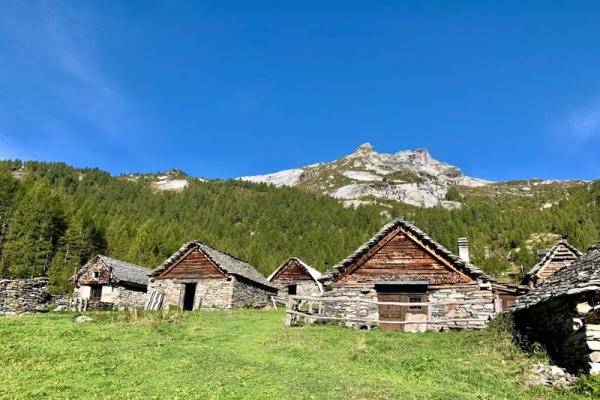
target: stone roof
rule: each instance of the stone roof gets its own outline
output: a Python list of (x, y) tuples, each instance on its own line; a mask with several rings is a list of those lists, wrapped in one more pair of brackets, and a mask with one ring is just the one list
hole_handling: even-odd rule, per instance
[(496, 281), (479, 268), (472, 264), (463, 260), (432, 239), (426, 234), (411, 223), (401, 217), (393, 220), (382, 228), (379, 232), (350, 255), (332, 267), (330, 271), (323, 274), (319, 281), (323, 282), (333, 279), (344, 271), (348, 267), (375, 246), (393, 230), (399, 227), (409, 232), (418, 239), (420, 243), (432, 249), (437, 255), (450, 263), (453, 267), (474, 279), (492, 282)]
[(112, 258), (102, 255), (97, 255), (82, 267), (77, 274), (77, 278), (91, 266), (94, 261), (99, 260), (108, 268), (112, 268), (113, 276), (118, 282), (131, 283), (146, 286), (148, 283), (149, 275), (152, 271), (151, 269)]
[(539, 286), (529, 291), (529, 293), (518, 298), (513, 306), (511, 306), (507, 311), (515, 312), (530, 307), (542, 304), (557, 298), (582, 293), (600, 290), (600, 242), (589, 248), (588, 252), (579, 257), (578, 259), (549, 277)]
[(552, 248), (548, 249), (537, 250), (538, 255), (543, 254), (542, 258), (540, 260), (537, 264), (532, 267), (530, 271), (526, 273), (522, 283), (526, 283), (535, 275), (549, 262), (556, 256), (558, 251), (560, 251), (561, 247), (565, 247), (566, 248), (573, 253), (578, 257), (582, 255), (582, 252), (570, 244), (565, 240), (559, 240)]
[(291, 257), (287, 260), (270, 275), (267, 279), (270, 283), (275, 276), (276, 276), (279, 271), (288, 266), (290, 262), (295, 261), (299, 263), (316, 283), (322, 293), (323, 291), (322, 283), (319, 280), (322, 274), (317, 270), (305, 263), (300, 259), (296, 257)]
[(271, 289), (277, 289), (261, 274), (252, 266), (248, 263), (229, 254), (216, 249), (208, 244), (198, 241), (192, 241), (185, 244), (176, 252), (171, 256), (160, 266), (152, 272), (152, 276), (157, 276), (177, 261), (185, 254), (194, 248), (198, 249), (221, 269), (228, 274), (236, 275), (254, 282)]

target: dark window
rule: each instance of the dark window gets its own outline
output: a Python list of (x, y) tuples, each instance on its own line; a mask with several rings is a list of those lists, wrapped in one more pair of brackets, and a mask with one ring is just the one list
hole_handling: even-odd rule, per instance
[(99, 271), (94, 271), (93, 274), (93, 278), (95, 279), (99, 279)]
[[(412, 295), (410, 296), (409, 297), (409, 303), (421, 303), (422, 301), (422, 296), (418, 296)], [(422, 308), (422, 306), (418, 305), (413, 305), (409, 306), (410, 311), (411, 310), (421, 310)]]
[(92, 286), (91, 291), (91, 299), (96, 300), (100, 300), (101, 298), (102, 290), (102, 286)]
[(296, 295), (297, 293), (297, 285), (288, 285), (288, 295)]

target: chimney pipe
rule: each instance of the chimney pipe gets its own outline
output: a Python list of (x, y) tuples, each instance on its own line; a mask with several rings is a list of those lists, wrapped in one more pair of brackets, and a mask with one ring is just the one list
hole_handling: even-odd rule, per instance
[(468, 239), (465, 237), (460, 237), (462, 238), (458, 238), (458, 252), (459, 258), (466, 262), (470, 262), (469, 255), (469, 250)]

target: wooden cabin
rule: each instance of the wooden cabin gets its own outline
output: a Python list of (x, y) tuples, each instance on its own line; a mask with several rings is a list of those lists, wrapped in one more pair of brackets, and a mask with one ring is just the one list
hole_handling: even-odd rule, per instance
[(256, 269), (246, 262), (226, 253), (220, 251), (207, 244), (198, 241), (194, 241), (185, 244), (152, 273), (149, 285), (151, 303), (148, 308), (156, 309), (176, 306), (183, 310), (197, 310), (203, 308), (231, 309), (261, 303), (265, 303), (273, 296), (277, 294), (277, 288), (270, 283)]
[(584, 371), (595, 374), (600, 374), (600, 301), (600, 243), (590, 247), (587, 253), (580, 256), (574, 261), (549, 276), (540, 284), (518, 299), (508, 311), (512, 313), (516, 327), (530, 343), (538, 342), (545, 346), (556, 365), (568, 368), (572, 372)]
[(538, 250), (538, 254), (541, 256), (540, 260), (524, 277), (521, 283), (531, 288), (538, 286), (555, 273), (579, 258), (582, 254), (580, 251), (571, 245), (565, 240), (559, 240), (552, 248), (548, 249)]
[[(320, 280), (324, 288), (324, 296), (347, 299), (334, 306), (328, 306), (329, 302), (325, 302), (325, 314), (334, 317), (353, 317), (357, 315), (374, 319), (405, 322), (412, 321), (430, 321), (433, 323), (407, 324), (381, 324), (383, 330), (422, 330), (426, 328), (432, 330), (461, 329), (479, 329), (485, 327), (489, 319), (495, 314), (493, 293), (491, 284), (493, 280), (477, 267), (453, 254), (403, 218), (399, 218), (386, 225), (372, 238), (322, 276)], [(356, 310), (357, 299), (367, 299), (384, 302), (420, 303), (416, 306), (363, 304), (361, 310)]]
[(153, 271), (147, 268), (101, 255), (97, 255), (82, 267), (73, 278), (75, 286), (73, 297), (77, 299), (115, 304), (115, 308), (134, 307), (144, 307), (146, 303), (149, 275)]
[(321, 277), (321, 273), (308, 265), (298, 258), (292, 257), (287, 260), (270, 275), (267, 279), (269, 282), (279, 288), (279, 299), (287, 299), (288, 295), (320, 296), (323, 291), (322, 283), (317, 280)]

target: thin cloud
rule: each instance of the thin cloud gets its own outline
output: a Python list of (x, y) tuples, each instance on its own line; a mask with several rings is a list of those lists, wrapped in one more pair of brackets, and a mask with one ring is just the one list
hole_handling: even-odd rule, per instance
[(5, 139), (9, 137), (22, 148), (45, 149), (59, 157), (75, 150), (74, 146), (93, 146), (93, 142), (101, 138), (121, 147), (133, 146), (132, 132), (139, 131), (142, 124), (134, 105), (123, 92), (118, 83), (103, 67), (102, 52), (99, 45), (102, 32), (94, 10), (88, 9), (80, 2), (69, 4), (56, 0), (51, 1), (36, 0), (0, 5), (0, 33), (3, 37), (5, 52), (2, 56), (4, 65), (0, 70), (0, 89), (5, 88), (4, 92), (12, 93), (12, 101), (0, 99), (0, 125)]
[(34, 159), (44, 158), (44, 156), (32, 152), (26, 148), (0, 134), (0, 160), (13, 159), (29, 160)]
[(587, 142), (591, 140), (600, 138), (600, 102), (588, 107), (573, 111), (564, 122), (558, 125), (559, 131), (562, 135), (581, 142)]

